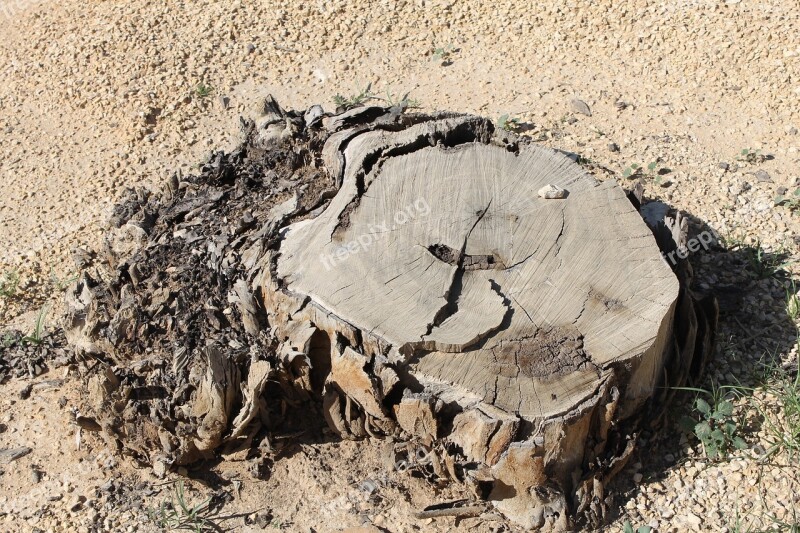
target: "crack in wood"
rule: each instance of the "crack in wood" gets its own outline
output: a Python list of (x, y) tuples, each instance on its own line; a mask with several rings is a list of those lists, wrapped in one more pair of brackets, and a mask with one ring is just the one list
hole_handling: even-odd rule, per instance
[[(274, 435), (281, 425), (314, 422), (317, 411), (288, 411), (320, 402), (330, 427), (344, 438), (383, 436), (405, 440), (421, 439), (436, 448), (452, 450), (455, 444), (475, 458), (465, 461), (447, 456), (448, 469), (487, 480), (495, 507), (527, 528), (567, 526), (569, 516), (590, 504), (602, 507), (602, 488), (615, 471), (608, 466), (631, 452), (604, 448), (608, 430), (630, 423), (665, 396), (653, 396), (662, 376), (669, 389), (682, 386), (713, 348), (716, 313), (712, 300), (702, 304), (691, 291), (689, 265), (677, 266), (678, 280), (661, 261), (648, 229), (616, 184), (596, 182), (564, 157), (500, 131), (485, 119), (454, 115), (406, 117), (372, 110), (325, 117), (327, 132), (304, 124), (296, 111), (283, 114), (289, 134), (272, 150), (258, 144), (260, 132), (250, 128), (243, 146), (234, 155), (218, 155), (195, 176), (171, 181), (170, 193), (160, 200), (141, 194), (123, 204), (111, 235), (100, 282), (86, 274), (69, 296), (68, 337), (95, 366), (89, 377), (89, 407), (104, 429), (144, 461), (166, 461), (178, 465), (213, 456), (225, 435), (253, 434), (261, 423)], [(332, 229), (362, 234), (381, 214), (413, 201), (411, 194), (426, 195), (436, 215), (399, 228), (377, 246), (349, 258), (350, 264), (325, 272), (316, 258), (331, 249)], [(541, 202), (539, 215), (521, 214), (538, 188), (551, 182), (574, 192), (563, 203)], [(655, 229), (658, 243), (686, 242), (680, 215)], [(325, 208), (330, 185), (320, 178), (318, 161), (323, 161), (339, 191)], [(221, 312), (233, 287), (235, 295), (231, 314)], [(286, 201), (284, 185), (298, 186), (293, 201)], [(330, 132), (355, 123), (354, 130)]]
[(465, 271), (463, 267), (466, 250), (469, 238), (476, 227), (487, 213), (491, 205), (492, 199), (485, 208), (477, 213), (477, 218), (465, 236), (462, 246), (458, 254), (458, 259), (455, 271), (453, 272), (450, 285), (444, 296), (446, 300), (445, 304), (434, 316), (433, 322), (428, 325), (426, 333), (420, 339), (431, 335), (433, 329), (440, 326), (448, 318), (456, 314), (459, 311), (458, 302), (463, 284), (463, 276)]
[(444, 244), (437, 243), (428, 247), (428, 251), (438, 259), (443, 262), (456, 266), (460, 266), (464, 271), (483, 270), (494, 270), (506, 268), (501, 259), (497, 254), (464, 254), (459, 260), (459, 252), (456, 250)]
[[(383, 146), (364, 156), (360, 167), (355, 175), (356, 193), (345, 208), (339, 213), (338, 220), (331, 233), (331, 242), (339, 236), (349, 227), (351, 214), (358, 208), (362, 197), (366, 194), (368, 188), (377, 178), (384, 163), (394, 157), (401, 157), (429, 147), (452, 148), (464, 144), (475, 142), (490, 143), (490, 138), (485, 134), (481, 135), (469, 121), (458, 125), (453, 129), (443, 131), (423, 132), (415, 139), (402, 145), (389, 147)], [(368, 185), (365, 178), (374, 173), (374, 177)], [(345, 172), (348, 164), (345, 160)]]

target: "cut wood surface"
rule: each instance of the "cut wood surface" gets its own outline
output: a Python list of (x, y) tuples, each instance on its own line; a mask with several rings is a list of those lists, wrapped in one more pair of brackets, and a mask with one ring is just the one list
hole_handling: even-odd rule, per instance
[[(513, 138), (479, 117), (458, 116), (427, 120), (403, 129), (362, 128), (333, 135), (323, 150), (340, 189), (323, 213), (287, 226), (262, 283), (270, 324), (290, 345), (299, 326), (318, 328), (330, 339), (334, 369), (348, 361), (348, 370), (333, 371), (327, 381), (326, 394), (339, 396), (329, 404), (332, 419), (343, 420), (342, 410), (351, 400), (364, 419), (335, 425), (343, 436), (361, 436), (374, 421), (402, 418), (402, 430), (426, 440), (441, 438), (457, 445), (468, 460), (487, 464), (498, 481), (492, 493), (498, 507), (526, 526), (567, 527), (565, 487), (575, 487), (574, 476), (593, 455), (603, 452), (608, 428), (640, 410), (663, 382), (665, 359), (673, 349), (673, 319), (680, 292), (679, 280), (661, 256), (652, 233), (621, 188), (612, 182), (599, 183), (566, 155)], [(550, 185), (566, 190), (566, 199), (542, 198), (537, 191)], [(554, 485), (553, 493), (541, 496), (536, 487)], [(397, 400), (394, 413), (380, 407)]]
[[(598, 183), (564, 155), (532, 144), (519, 147), (517, 154), (501, 146), (474, 141), (486, 124), (468, 117), (421, 123), (400, 133), (375, 131), (359, 135), (346, 146), (343, 187), (321, 216), (290, 225), (280, 246), (276, 275), (285, 293), (300, 301), (308, 297), (313, 307), (307, 314), (323, 311), (351, 325), (387, 353), (389, 363), (406, 366), (426, 389), (463, 404), (483, 402), (532, 420), (565, 414), (596, 394), (616, 363), (628, 365), (636, 375), (629, 394), (632, 401), (648, 399), (657, 380), (679, 289), (677, 278), (661, 257), (651, 233), (622, 190), (612, 182)], [(570, 191), (564, 201), (538, 198), (537, 190), (550, 182)], [(448, 135), (472, 129), (473, 134), (448, 147)], [(367, 158), (379, 158), (367, 171), (364, 167)]]
[[(600, 524), (606, 515), (605, 487), (633, 450), (641, 414), (655, 415), (670, 389), (697, 374), (713, 341), (716, 312), (713, 300), (700, 300), (691, 291), (691, 270), (685, 260), (671, 268), (660, 253), (685, 244), (686, 222), (680, 215), (651, 208), (649, 226), (638, 211), (642, 196), (633, 199), (613, 181), (598, 182), (568, 156), (496, 128), (485, 118), (453, 114), (405, 114), (402, 108), (365, 107), (325, 116), (317, 106), (305, 113), (287, 112), (269, 98), (262, 119), (245, 125), (245, 142), (232, 156), (217, 155), (196, 179), (172, 179), (159, 199), (138, 196), (118, 210), (118, 227), (110, 236), (105, 269), (115, 272), (107, 284), (85, 276), (70, 293), (71, 343), (104, 362), (87, 378), (95, 411), (114, 405), (110, 414), (98, 415), (102, 427), (124, 446), (153, 461), (181, 464), (214, 454), (218, 446), (249, 442), (262, 426), (268, 433), (281, 423), (288, 405), (318, 405), (328, 426), (342, 438), (391, 437), (426, 447), (436, 476), (468, 484), (510, 518), (528, 528), (566, 529), (580, 522)], [(131, 410), (142, 388), (160, 392), (149, 405), (150, 422), (137, 421)], [(146, 345), (155, 356), (144, 362), (137, 349)]]

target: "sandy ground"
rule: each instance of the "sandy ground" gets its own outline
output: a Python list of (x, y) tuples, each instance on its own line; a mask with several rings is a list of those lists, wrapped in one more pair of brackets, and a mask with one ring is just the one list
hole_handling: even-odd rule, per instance
[[(799, 215), (772, 202), (783, 186), (791, 193), (800, 183), (800, 5), (789, 1), (688, 0), (579, 3), (549, 0), (532, 5), (509, 1), (311, 2), (0, 0), (0, 276), (17, 273), (21, 280), (15, 296), (0, 298), (0, 322), (25, 326), (47, 300), (58, 301), (60, 286), (77, 272), (70, 255), (73, 246), (98, 247), (109, 210), (126, 187), (156, 184), (177, 168), (189, 173), (210, 151), (234, 144), (240, 115), (252, 116), (264, 95), (272, 93), (284, 107), (305, 108), (317, 102), (332, 110), (334, 94), (356, 94), (370, 83), (377, 96), (394, 98), (408, 91), (425, 108), (472, 112), (495, 118), (507, 114), (528, 126), (527, 134), (620, 174), (633, 163), (671, 169), (660, 179), (646, 178), (647, 193), (685, 210), (729, 240), (758, 241), (766, 252), (798, 260)], [(74, 379), (67, 375), (63, 385), (20, 401), (17, 380), (0, 386), (2, 401), (0, 447), (37, 441), (33, 454), (3, 466), (0, 529), (15, 531), (93, 529), (119, 531), (143, 521), (141, 510), (164, 499), (167, 491), (150, 471), (108, 455), (104, 443), (89, 434), (78, 449), (68, 410)], [(420, 523), (411, 516), (414, 509), (455, 495), (392, 471), (368, 502), (344, 503), (364, 496), (358, 485), (383, 471), (381, 444), (330, 443), (296, 452), (276, 463), (268, 482), (253, 482), (232, 463), (216, 467), (237, 490), (223, 512), (253, 514), (268, 509), (270, 517), (250, 526), (231, 518), (230, 528), (332, 531), (369, 522), (392, 531), (449, 530), (453, 522)], [(665, 443), (664, 458), (647, 457), (627, 475), (635, 482), (621, 503), (615, 529), (627, 518), (635, 525), (652, 524), (660, 531), (723, 530), (763, 515), (763, 495), (748, 484), (758, 468), (744, 458), (709, 467), (686, 442)], [(796, 358), (797, 327), (784, 314), (785, 283), (769, 278), (751, 286), (736, 320), (723, 324), (726, 346), (712, 365), (711, 378), (744, 377), (767, 349), (784, 364)], [(758, 471), (787, 516), (798, 506), (791, 493), (797, 474), (777, 467)], [(149, 496), (94, 494), (110, 478), (154, 488)], [(461, 526), (478, 532), (507, 526), (475, 518)], [(704, 258), (709, 285), (725, 277), (712, 269), (715, 257)], [(576, 97), (589, 104), (591, 116), (576, 112), (569, 102)], [(436, 48), (450, 50), (447, 64), (432, 57)], [(743, 148), (761, 152), (752, 161), (740, 161)], [(40, 481), (31, 479), (31, 469), (41, 471)], [(197, 493), (213, 490), (195, 482)]]

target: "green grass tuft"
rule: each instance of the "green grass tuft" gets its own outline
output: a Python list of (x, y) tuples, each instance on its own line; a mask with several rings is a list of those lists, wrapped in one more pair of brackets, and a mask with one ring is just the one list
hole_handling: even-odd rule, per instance
[(0, 279), (0, 297), (5, 298), (9, 298), (15, 295), (19, 287), (20, 279), (18, 272), (15, 270), (4, 272), (4, 274)]
[(44, 336), (44, 326), (46, 317), (49, 310), (49, 306), (45, 305), (40, 310), (37, 316), (33, 331), (28, 335), (25, 336), (20, 339), (21, 344), (28, 344), (39, 345), (43, 342)]
[(521, 124), (520, 120), (515, 117), (511, 117), (507, 114), (502, 114), (498, 119), (496, 124), (498, 128), (508, 131), (513, 132), (519, 131)]
[(370, 83), (359, 93), (354, 95), (346, 96), (337, 93), (334, 97), (333, 100), (338, 109), (347, 110), (364, 105), (368, 100), (375, 98), (375, 96), (371, 91), (372, 84)]
[(214, 514), (210, 509), (210, 497), (197, 505), (191, 505), (186, 500), (183, 481), (179, 480), (176, 484), (174, 493), (169, 502), (162, 502), (157, 509), (148, 509), (147, 513), (150, 520), (165, 531), (189, 530), (198, 533), (206, 531), (221, 531), (220, 526), (216, 523)]
[(792, 194), (788, 196), (784, 194), (782, 195), (778, 195), (774, 198), (774, 202), (775, 206), (783, 206), (787, 208), (792, 211), (800, 210), (800, 186)]
[(761, 150), (757, 149), (746, 148), (741, 150), (738, 160), (744, 162), (752, 164), (757, 163), (762, 163), (766, 161), (767, 157), (761, 153)]
[(195, 88), (195, 92), (200, 98), (204, 98), (210, 96), (213, 91), (212, 87), (201, 82)]

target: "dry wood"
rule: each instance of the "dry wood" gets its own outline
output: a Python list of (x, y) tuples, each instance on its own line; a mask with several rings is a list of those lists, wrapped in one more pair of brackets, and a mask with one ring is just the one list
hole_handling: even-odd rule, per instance
[(14, 461), (27, 455), (32, 452), (32, 448), (28, 447), (17, 447), (19, 448), (4, 449), (0, 449), (0, 462), (5, 463), (10, 463)]
[(428, 509), (415, 513), (416, 518), (420, 519), (424, 519), (444, 517), (455, 517), (460, 518), (480, 516), (484, 512), (486, 511), (486, 507), (481, 505), (471, 505), (473, 506), (455, 507), (432, 509)]
[[(128, 450), (149, 461), (182, 464), (213, 455), (222, 442), (249, 442), (262, 425), (270, 432), (290, 422), (288, 410), (320, 408), (329, 427), (343, 438), (391, 436), (419, 443), (430, 451), (425, 464), (435, 475), (466, 482), (512, 519), (529, 528), (566, 529), (577, 519), (599, 524), (605, 517), (605, 486), (632, 452), (641, 413), (655, 416), (669, 389), (698, 375), (714, 340), (716, 304), (691, 292), (691, 268), (685, 260), (670, 268), (660, 254), (685, 244), (687, 226), (681, 215), (643, 203), (640, 192), (633, 200), (612, 181), (598, 182), (566, 156), (497, 129), (484, 118), (456, 114), (406, 115), (401, 108), (366, 107), (326, 117), (316, 107), (305, 113), (285, 112), (270, 98), (259, 121), (244, 124), (245, 142), (235, 154), (216, 154), (199, 176), (172, 179), (160, 196), (134, 192), (119, 208), (108, 241), (104, 268), (84, 277), (69, 294), (71, 343), (89, 356), (104, 361), (87, 373), (88, 402), (101, 426)], [(149, 417), (136, 416), (146, 402)]]

